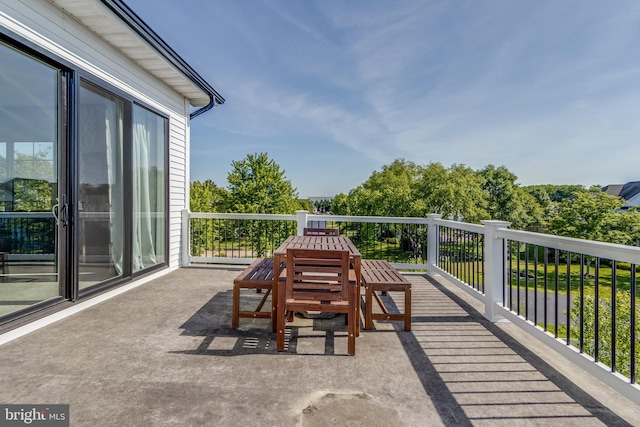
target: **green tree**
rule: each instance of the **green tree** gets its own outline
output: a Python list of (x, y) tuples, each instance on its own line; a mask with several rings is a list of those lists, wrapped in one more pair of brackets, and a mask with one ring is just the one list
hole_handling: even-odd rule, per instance
[(312, 213), (314, 205), (310, 200), (306, 199), (298, 199), (298, 205), (296, 209), (299, 210), (305, 210)]
[[(51, 158), (50, 148), (41, 146), (32, 155), (16, 152), (13, 161), (13, 179), (8, 181), (2, 186), (12, 194), (13, 201), (12, 205), (5, 205), (3, 209), (8, 210), (28, 212), (50, 211), (57, 195), (53, 192), (57, 191), (55, 184), (51, 182), (54, 178), (53, 162)], [(7, 159), (2, 158), (0, 163), (5, 175)]]
[[(211, 180), (207, 180), (203, 182), (197, 181), (192, 182), (190, 188), (190, 208), (191, 212), (226, 212), (226, 202), (228, 199), (228, 195), (227, 191), (219, 187)], [(191, 229), (192, 255), (201, 255), (203, 252), (211, 250), (211, 242), (215, 241), (214, 234), (219, 233), (220, 227), (224, 228), (225, 224), (219, 220), (198, 218), (191, 219)], [(223, 230), (222, 234), (226, 233)]]
[(580, 185), (536, 185), (534, 186), (528, 186), (524, 188), (532, 194), (534, 193), (530, 190), (539, 189), (545, 191), (548, 195), (552, 202), (557, 203), (565, 200), (571, 198), (574, 192), (587, 191), (584, 186)]
[(392, 164), (383, 166), (382, 171), (375, 171), (363, 184), (349, 192), (348, 199), (350, 214), (366, 216), (414, 216), (419, 214), (421, 201), (416, 198), (414, 192), (423, 168), (414, 163), (403, 159), (397, 159)]
[(228, 173), (229, 193), (229, 207), (232, 212), (272, 214), (293, 214), (299, 205), (297, 200), (298, 196), (297, 192), (289, 180), (285, 178), (285, 173), (275, 161), (269, 158), (267, 152), (258, 154), (249, 154), (244, 160), (232, 162), (232, 171)]
[(322, 199), (324, 200), (318, 200), (314, 202), (313, 203), (313, 207), (319, 212), (330, 212), (331, 204), (331, 200), (327, 199)]
[(348, 197), (345, 193), (340, 193), (335, 195), (331, 201), (330, 211), (336, 215), (351, 215), (350, 211), (348, 207)]
[(203, 182), (197, 181), (191, 182), (190, 193), (190, 210), (193, 212), (227, 212), (227, 202), (229, 198), (229, 194), (226, 190), (215, 185), (215, 183), (211, 180), (207, 180)]
[[(291, 214), (301, 207), (296, 190), (285, 176), (285, 171), (273, 160), (268, 157), (267, 152), (258, 154), (249, 154), (244, 160), (232, 162), (232, 170), (228, 173), (229, 193), (229, 207), (231, 212), (266, 214)], [(281, 231), (274, 230), (268, 221), (251, 221), (239, 223), (232, 231), (236, 236), (246, 239), (256, 256), (264, 256), (279, 239), (274, 236), (280, 232), (288, 233), (284, 227)]]
[(439, 163), (430, 163), (423, 171), (418, 188), (418, 193), (424, 204), (421, 216), (431, 213), (441, 214), (446, 219), (462, 219), (467, 222), (477, 223), (479, 220), (488, 218), (486, 199), (482, 187), (484, 180), (478, 173), (463, 165), (453, 165), (447, 169)]
[(573, 193), (573, 199), (568, 199), (559, 204), (557, 213), (549, 224), (549, 229), (552, 233), (563, 236), (621, 244), (635, 245), (636, 239), (640, 238), (640, 214), (634, 209), (625, 212), (620, 209), (624, 205), (624, 200), (618, 197), (607, 194), (595, 186), (587, 192), (581, 191)]
[(516, 183), (517, 177), (516, 175), (503, 166), (497, 167), (493, 165), (489, 165), (479, 171), (480, 175), (486, 180), (483, 186), (487, 200), (487, 209), (491, 218), (497, 220), (510, 221), (514, 229), (524, 229), (531, 225), (541, 223), (543, 212), (534, 197), (525, 191)]
[(547, 190), (542, 186), (529, 186), (522, 189), (535, 198), (541, 210), (541, 216), (542, 222), (538, 225), (542, 226), (546, 226), (548, 222), (552, 217), (554, 213), (555, 206)]
[[(631, 302), (630, 291), (618, 291), (615, 295), (615, 305), (612, 304), (612, 300), (603, 298), (596, 302), (594, 295), (587, 295), (584, 299), (584, 307), (581, 311), (580, 299), (575, 298), (571, 310), (571, 324), (579, 325), (582, 321), (583, 327), (584, 352), (595, 358), (596, 334), (596, 324), (595, 320), (596, 310), (598, 315), (598, 360), (611, 368), (613, 360), (613, 347), (614, 341), (612, 337), (613, 321), (615, 317), (615, 329), (616, 371), (630, 378), (631, 358)], [(640, 348), (640, 311), (636, 310), (635, 328), (636, 344), (636, 349)], [(580, 328), (571, 328), (571, 339), (580, 340)], [(640, 355), (636, 354), (636, 373), (640, 367)], [(583, 319), (580, 314), (584, 313)]]

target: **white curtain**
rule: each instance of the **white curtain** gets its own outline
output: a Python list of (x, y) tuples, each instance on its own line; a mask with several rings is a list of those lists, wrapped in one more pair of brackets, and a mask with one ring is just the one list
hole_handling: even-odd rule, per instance
[(164, 165), (164, 132), (163, 119), (155, 114), (138, 106), (133, 107), (133, 147), (132, 154), (133, 176), (133, 213), (132, 236), (132, 266), (134, 272), (146, 268), (164, 261), (164, 177), (163, 173)]
[[(109, 100), (105, 100), (106, 108), (105, 107), (106, 151), (108, 180), (109, 196), (109, 221), (111, 248), (110, 249), (112, 261), (118, 276), (123, 273), (123, 241), (124, 219), (122, 214), (124, 210), (123, 199), (122, 167), (123, 115), (123, 110), (122, 103)], [(91, 235), (86, 237), (90, 239)]]

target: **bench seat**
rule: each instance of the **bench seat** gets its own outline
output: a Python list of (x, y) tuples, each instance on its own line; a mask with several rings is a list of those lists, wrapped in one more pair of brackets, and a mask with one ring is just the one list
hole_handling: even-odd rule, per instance
[[(273, 262), (273, 258), (258, 258), (252, 263), (234, 279), (233, 294), (232, 319), (232, 328), (237, 328), (239, 324), (239, 318), (261, 318), (274, 320), (275, 305), (275, 301), (272, 297), (271, 311), (261, 311), (264, 305), (273, 289), (274, 277)], [(259, 294), (262, 290), (266, 291), (257, 307), (252, 311), (240, 311), (240, 289), (255, 289)]]
[[(362, 282), (365, 287), (365, 329), (373, 329), (373, 320), (400, 320), (404, 321), (404, 331), (411, 331), (411, 283), (396, 269), (386, 261), (382, 260), (363, 260), (361, 268), (362, 272)], [(404, 313), (390, 313), (377, 292), (404, 292)], [(375, 299), (383, 313), (373, 312), (373, 302), (374, 298)]]

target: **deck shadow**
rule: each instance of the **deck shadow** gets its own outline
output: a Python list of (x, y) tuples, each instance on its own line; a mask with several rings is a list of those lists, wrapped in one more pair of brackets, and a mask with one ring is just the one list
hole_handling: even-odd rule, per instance
[[(498, 326), (488, 320), (465, 300), (431, 277), (425, 276), (427, 285), (455, 304), (461, 311), (454, 313), (431, 314), (420, 310), (420, 296), (414, 299), (414, 313), (420, 313), (411, 319), (416, 331), (423, 328), (428, 337), (417, 332), (410, 334), (398, 334), (416, 372), (444, 423), (451, 426), (468, 426), (489, 421), (538, 422), (545, 420), (564, 422), (569, 418), (576, 420), (594, 418), (608, 426), (631, 426), (628, 422), (603, 405)], [(533, 398), (530, 402), (509, 403), (509, 396), (528, 394), (537, 398), (536, 391), (528, 389), (546, 382), (552, 384), (574, 402), (552, 402), (547, 404), (538, 402)], [(505, 356), (514, 355), (531, 367), (523, 367), (518, 358), (511, 362), (500, 362), (501, 368), (494, 370), (495, 362), (486, 362), (485, 369), (482, 362), (472, 360), (474, 352), (479, 359), (492, 355)], [(549, 415), (542, 411), (553, 404), (560, 411), (571, 404), (577, 404), (586, 411), (584, 415), (573, 415), (553, 414), (553, 409)], [(513, 408), (510, 415), (491, 416), (492, 407)], [(446, 335), (447, 328), (461, 328), (454, 333), (461, 338), (459, 343), (454, 343)], [(493, 403), (481, 397), (500, 393), (507, 397), (502, 400), (498, 397)], [(481, 392), (465, 389), (471, 386), (483, 387), (483, 381), (487, 388)], [(478, 398), (484, 403), (468, 403), (463, 399), (471, 397)], [(460, 362), (461, 352), (469, 352), (469, 358)], [(443, 334), (442, 343), (438, 343), (434, 333)], [(504, 387), (498, 392), (493, 391), (497, 383)], [(527, 415), (524, 409), (528, 404), (532, 408)], [(470, 365), (474, 367), (473, 371), (465, 371)], [(540, 390), (537, 394), (542, 396), (546, 391)], [(467, 339), (474, 345), (465, 344)], [(505, 349), (509, 350), (509, 354), (503, 354)], [(489, 333), (482, 336), (482, 330)], [(538, 373), (543, 378), (537, 380)], [(423, 309), (430, 305), (425, 303)], [(431, 306), (438, 311), (439, 307)], [(447, 354), (451, 360), (447, 361)]]
[[(341, 355), (340, 346), (336, 346), (336, 340), (346, 339), (347, 329), (342, 315), (331, 319), (304, 319), (297, 317), (294, 324), (288, 324), (285, 334), (285, 352), (277, 353), (275, 335), (272, 333), (270, 319), (240, 319), (240, 327), (236, 329), (231, 328), (231, 316), (232, 290), (217, 293), (184, 323), (179, 328), (184, 330), (181, 335), (186, 336), (202, 337), (202, 341), (198, 347), (194, 349), (174, 351), (171, 353), (217, 356), (236, 356), (262, 354), (284, 354), (325, 355)], [(323, 340), (321, 346), (312, 346), (312, 351), (298, 352), (300, 340)], [(251, 295), (247, 293), (243, 297), (243, 304), (255, 306), (263, 296), (259, 294)]]

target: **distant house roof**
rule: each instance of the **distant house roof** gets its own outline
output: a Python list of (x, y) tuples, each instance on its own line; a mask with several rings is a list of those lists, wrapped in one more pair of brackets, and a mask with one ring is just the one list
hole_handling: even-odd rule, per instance
[(610, 195), (616, 196), (620, 196), (620, 194), (624, 186), (625, 185), (620, 184), (616, 184), (614, 185), (609, 185), (602, 188), (603, 191)]
[(603, 190), (608, 194), (616, 196), (623, 198), (626, 202), (623, 208), (627, 208), (633, 206), (640, 206), (640, 181), (633, 181), (622, 185), (618, 184), (605, 186)]
[(215, 105), (225, 103), (224, 98), (192, 68), (137, 15), (121, 0), (49, 0), (56, 6), (75, 18), (76, 20), (138, 64), (148, 72), (187, 98), (193, 107), (202, 107), (191, 114), (192, 118), (206, 111)]

